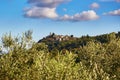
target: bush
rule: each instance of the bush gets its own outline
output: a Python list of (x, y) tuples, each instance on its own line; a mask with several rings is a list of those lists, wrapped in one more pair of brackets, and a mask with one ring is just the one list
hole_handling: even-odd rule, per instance
[[(33, 41), (31, 39), (31, 33), (29, 32), (25, 34), (24, 33), (22, 37), (18, 38), (14, 38), (10, 35), (7, 35), (3, 36), (2, 41), (3, 47), (6, 52), (2, 52), (2, 54), (0, 54), (0, 80), (119, 80), (120, 78), (120, 40), (119, 38), (113, 39), (107, 43), (102, 43), (94, 41), (87, 42), (87, 44), (86, 45), (75, 50), (75, 52), (73, 52), (66, 50), (60, 51), (56, 49), (50, 52), (49, 51), (46, 44), (42, 43), (37, 44)], [(76, 62), (77, 58), (79, 60)]]

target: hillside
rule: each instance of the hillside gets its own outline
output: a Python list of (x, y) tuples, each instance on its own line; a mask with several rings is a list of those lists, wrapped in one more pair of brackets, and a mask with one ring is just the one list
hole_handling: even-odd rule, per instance
[(85, 46), (89, 41), (93, 41), (102, 43), (106, 43), (110, 42), (110, 40), (117, 38), (119, 38), (120, 36), (120, 32), (117, 33), (113, 32), (112, 33), (106, 34), (95, 36), (90, 36), (88, 35), (80, 37), (74, 37), (73, 35), (67, 36), (69, 35), (58, 35), (54, 33), (51, 34), (38, 41), (38, 43), (46, 43), (44, 44), (48, 45), (49, 52), (50, 51), (51, 51), (55, 49), (60, 50), (66, 49), (67, 50), (72, 50), (76, 48), (78, 48), (82, 46)]

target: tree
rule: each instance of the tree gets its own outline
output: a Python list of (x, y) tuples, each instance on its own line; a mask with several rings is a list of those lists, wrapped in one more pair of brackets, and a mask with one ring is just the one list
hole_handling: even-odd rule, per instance
[(29, 30), (25, 32), (25, 38), (28, 40), (26, 41), (32, 40), (32, 35), (33, 31), (31, 30)]
[(4, 47), (9, 47), (13, 46), (15, 42), (12, 36), (11, 37), (11, 33), (7, 34), (5, 34), (2, 38), (2, 43)]
[(116, 38), (116, 33), (114, 32), (113, 32), (108, 35), (109, 37), (110, 42), (111, 40), (115, 40)]

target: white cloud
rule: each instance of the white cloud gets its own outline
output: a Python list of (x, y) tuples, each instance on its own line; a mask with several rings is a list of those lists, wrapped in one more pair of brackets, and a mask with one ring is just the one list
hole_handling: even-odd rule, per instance
[(77, 21), (84, 21), (95, 20), (99, 18), (99, 17), (96, 13), (95, 11), (91, 10), (87, 11), (83, 11), (82, 13), (78, 13), (72, 16), (67, 15), (67, 14), (62, 17), (59, 18), (59, 20), (64, 21), (74, 21), (72, 22)]
[(63, 3), (70, 1), (71, 0), (28, 0), (28, 3), (33, 5), (30, 5), (33, 7), (29, 8), (25, 8), (24, 10), (25, 12), (24, 16), (26, 17), (35, 18), (47, 18), (54, 19), (58, 17), (58, 13), (57, 15), (56, 10), (57, 6)]
[(50, 7), (48, 8), (52, 7), (55, 7), (62, 3), (64, 3), (69, 1), (71, 0), (28, 0), (28, 3), (30, 3), (40, 7)]
[(120, 2), (120, 0), (116, 0), (116, 2)]
[(66, 8), (62, 8), (64, 9), (62, 10), (66, 12), (68, 10)]
[(27, 8), (25, 15), (25, 17), (36, 18), (49, 18), (53, 19), (57, 17), (58, 17), (58, 16), (55, 10), (56, 10), (56, 8), (52, 8), (40, 7), (33, 7), (28, 9)]
[(105, 2), (112, 2), (116, 0), (100, 0), (98, 1)]
[[(95, 20), (99, 18), (99, 17), (96, 13), (96, 12), (92, 10), (86, 11), (84, 11), (80, 13), (74, 14), (73, 16), (67, 15), (61, 16), (57, 14), (56, 10), (57, 6), (65, 2), (72, 1), (70, 0), (28, 0), (28, 3), (33, 5), (30, 5), (33, 7), (29, 8), (28, 7), (24, 9), (25, 13), (24, 16), (30, 18), (43, 18), (41, 19), (46, 18), (53, 20), (68, 21), (82, 21)], [(94, 9), (96, 6), (96, 8), (99, 6), (94, 4)], [(68, 10), (64, 8), (63, 10), (65, 11)]]
[(119, 4), (120, 0), (100, 0), (98, 1), (105, 2), (118, 2)]
[(120, 9), (112, 11), (111, 11), (107, 13), (104, 13), (104, 15), (108, 15), (115, 16), (120, 16)]
[(94, 2), (94, 4), (93, 2), (90, 6), (91, 9), (96, 9), (100, 7), (100, 5), (99, 4)]

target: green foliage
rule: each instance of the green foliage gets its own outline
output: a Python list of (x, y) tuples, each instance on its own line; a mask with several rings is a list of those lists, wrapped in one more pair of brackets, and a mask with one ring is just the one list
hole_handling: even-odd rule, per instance
[(25, 37), (27, 41), (31, 40), (32, 38), (32, 32), (33, 34), (32, 30), (29, 30), (25, 32)]
[(11, 33), (9, 34), (5, 34), (2, 38), (2, 42), (4, 47), (10, 47), (14, 45), (15, 44), (15, 40), (12, 38)]
[(0, 80), (120, 80), (120, 38), (115, 35), (117, 34), (112, 33), (106, 36), (108, 37), (102, 37), (103, 41), (105, 40), (108, 42), (101, 42), (99, 38), (95, 39), (96, 38), (88, 36), (86, 37), (82, 37), (81, 39), (66, 41), (54, 43), (54, 45), (51, 45), (53, 49), (50, 52), (49, 47), (50, 49), (49, 45), (46, 45), (46, 43), (33, 43), (31, 35), (33, 34), (29, 31), (24, 33), (22, 37), (17, 38), (19, 37), (12, 38), (11, 34), (2, 36), (2, 40), (3, 48), (7, 50), (7, 52), (5, 53), (0, 54)]

